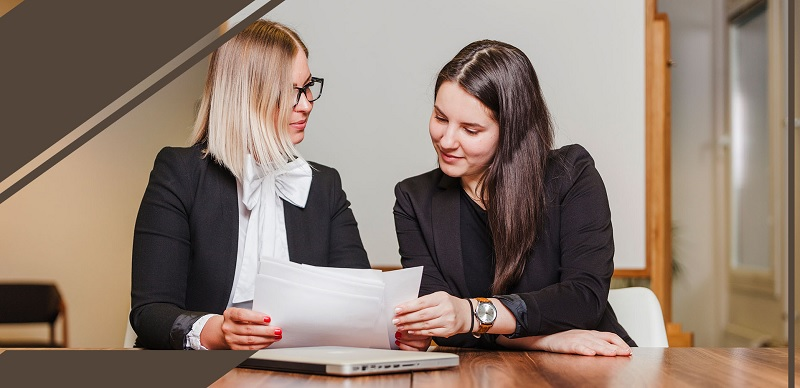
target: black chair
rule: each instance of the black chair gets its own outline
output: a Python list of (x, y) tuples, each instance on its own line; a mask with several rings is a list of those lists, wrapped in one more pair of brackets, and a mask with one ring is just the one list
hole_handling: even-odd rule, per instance
[[(0, 324), (47, 323), (49, 327), (49, 341), (24, 341), (0, 339), (0, 347), (4, 348), (23, 347), (67, 347), (67, 324), (65, 304), (55, 284), (13, 283), (0, 283)], [(62, 319), (63, 342), (59, 344), (55, 340), (55, 323), (60, 315)]]

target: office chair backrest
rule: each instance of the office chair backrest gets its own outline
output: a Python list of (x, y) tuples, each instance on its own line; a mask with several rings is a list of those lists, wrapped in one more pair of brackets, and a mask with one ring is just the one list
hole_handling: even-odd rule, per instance
[[(6, 344), (6, 346), (48, 346), (53, 347), (62, 346), (66, 347), (66, 316), (65, 305), (58, 290), (54, 284), (17, 283), (0, 284), (0, 323), (47, 323), (50, 327), (50, 335), (49, 342), (43, 343), (31, 342)], [(64, 344), (58, 345), (55, 341), (55, 323), (60, 314), (62, 318)]]
[(608, 300), (613, 309), (619, 322), (625, 329), (632, 339), (641, 347), (669, 347), (660, 303), (655, 295), (650, 289), (642, 287), (629, 287), (609, 290)]

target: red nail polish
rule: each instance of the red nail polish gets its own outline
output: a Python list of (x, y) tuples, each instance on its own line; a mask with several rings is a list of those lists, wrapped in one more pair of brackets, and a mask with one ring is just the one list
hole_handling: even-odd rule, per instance
[(270, 323), (271, 319), (269, 316), (264, 316), (263, 322), (264, 321), (266, 323)]
[(396, 332), (395, 337), (396, 339), (400, 339), (402, 335), (401, 332), (397, 331), (399, 332)]
[(279, 340), (282, 339), (282, 336), (275, 336), (275, 338), (274, 336), (275, 340)]
[(279, 328), (274, 330), (274, 336), (278, 337), (282, 336), (282, 329)]
[(400, 346), (400, 341), (398, 340), (396, 340), (395, 343), (397, 346)]

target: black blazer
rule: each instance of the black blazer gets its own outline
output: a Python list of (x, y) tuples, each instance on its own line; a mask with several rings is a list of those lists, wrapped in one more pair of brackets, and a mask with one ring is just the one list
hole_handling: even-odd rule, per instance
[[(545, 335), (576, 328), (615, 332), (630, 345), (636, 345), (619, 323), (607, 300), (613, 268), (614, 247), (609, 206), (604, 185), (589, 153), (580, 145), (571, 145), (550, 152), (545, 179), (547, 207), (544, 227), (526, 261), (522, 278), (510, 291), (524, 301), (521, 311), (517, 311), (519, 336)], [(420, 296), (442, 290), (458, 297), (469, 296), (461, 256), (460, 215), (460, 180), (446, 175), (439, 169), (401, 181), (395, 188), (394, 218), (403, 267), (424, 266)], [(487, 346), (468, 334), (436, 339), (441, 346)]]
[[(134, 232), (130, 323), (138, 336), (137, 345), (149, 348), (183, 349), (186, 335), (199, 317), (209, 313), (221, 314), (227, 306), (232, 288), (236, 269), (239, 227), (236, 180), (229, 170), (214, 161), (211, 156), (203, 158), (201, 145), (187, 148), (165, 148), (158, 154), (138, 214)], [(319, 266), (369, 268), (369, 263), (358, 232), (357, 225), (336, 170), (311, 162), (313, 176), (306, 207), (302, 209), (284, 201), (284, 211), (289, 255), (292, 261)]]

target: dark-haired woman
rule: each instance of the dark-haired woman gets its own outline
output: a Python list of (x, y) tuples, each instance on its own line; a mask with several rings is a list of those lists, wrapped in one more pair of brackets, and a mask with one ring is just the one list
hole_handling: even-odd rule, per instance
[(466, 45), (440, 72), (435, 87), (435, 101), (429, 125), (430, 136), (440, 164), (438, 169), (401, 181), (396, 187), (395, 221), (403, 267), (424, 266), (420, 298), (397, 306), (394, 323), (398, 328), (398, 346), (407, 350), (427, 348), (432, 336), (440, 346), (517, 348), (589, 355), (629, 355), (635, 343), (618, 322), (607, 300), (613, 268), (614, 247), (608, 200), (604, 185), (589, 153), (577, 144), (553, 150), (553, 126), (532, 65), (523, 52), (507, 43), (485, 40)]

